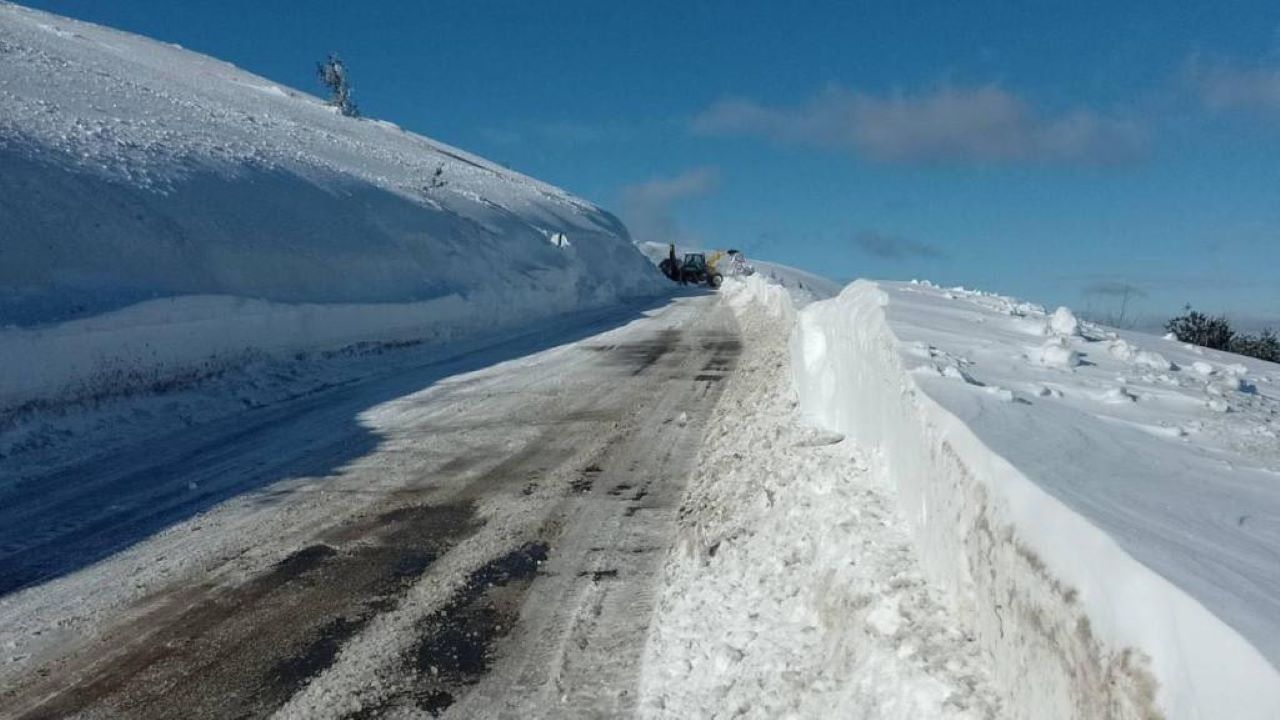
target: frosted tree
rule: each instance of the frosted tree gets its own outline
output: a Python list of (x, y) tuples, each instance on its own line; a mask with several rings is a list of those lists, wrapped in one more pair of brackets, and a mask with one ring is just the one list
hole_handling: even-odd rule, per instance
[(360, 114), (353, 98), (353, 90), (350, 84), (345, 65), (336, 53), (330, 53), (325, 61), (317, 63), (317, 74), (322, 84), (330, 90), (330, 104), (338, 108), (343, 116), (356, 117)]

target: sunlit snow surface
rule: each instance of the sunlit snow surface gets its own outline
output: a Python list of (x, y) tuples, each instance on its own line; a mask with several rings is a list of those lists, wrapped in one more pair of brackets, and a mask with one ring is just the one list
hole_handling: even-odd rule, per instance
[[(614, 216), (557, 188), (378, 120), (344, 118), (316, 98), (166, 43), (0, 2), (0, 342), (8, 354), (45, 379), (0, 377), (0, 396), (48, 393), (95, 370), (87, 365), (45, 369), (43, 360), (69, 352), (107, 355), (102, 364), (136, 373), (154, 369), (142, 354), (158, 352), (160, 362), (175, 366), (217, 353), (234, 353), (285, 336), (271, 350), (305, 341), (322, 346), (405, 335), (406, 326), (428, 324), (443, 311), (456, 334), (459, 304), (475, 308), (472, 325), (489, 326), (655, 292), (658, 280)], [(118, 336), (100, 346), (36, 347), (45, 337), (19, 334), (17, 328), (52, 331), (62, 336), (144, 326), (187, 330)], [(56, 327), (58, 323), (98, 318), (111, 311), (123, 313), (86, 326)], [(335, 319), (321, 306), (346, 305)], [(173, 350), (194, 339), (198, 347), (188, 353)], [(391, 303), (391, 319), (378, 308)], [(559, 232), (568, 242), (548, 242)]]
[[(1006, 652), (1006, 682), (1045, 668), (1017, 667), (1031, 658), (1058, 651), (1067, 666), (1081, 660), (1055, 635), (1056, 648), (1037, 648), (1028, 624), (1048, 627), (1078, 611), (1090, 621), (1089, 634), (1117, 650), (1128, 646), (1150, 658), (1161, 705), (1170, 717), (1273, 717), (1280, 708), (1280, 408), (1280, 366), (1138, 333), (1121, 332), (1080, 322), (1067, 309), (1047, 314), (1043, 308), (1002, 296), (922, 283), (858, 283), (802, 312), (795, 344), (798, 389), (806, 411), (825, 425), (879, 450), (882, 470), (902, 489), (903, 503), (923, 548), (925, 566), (959, 596), (977, 604), (979, 628), (1002, 638), (995, 651)], [(1030, 601), (1017, 595), (1035, 573), (1047, 578), (1057, 598)], [(1082, 679), (1063, 677), (1063, 693)], [(1022, 682), (1052, 686), (1052, 678)], [(1098, 651), (1080, 639), (1083, 653)]]

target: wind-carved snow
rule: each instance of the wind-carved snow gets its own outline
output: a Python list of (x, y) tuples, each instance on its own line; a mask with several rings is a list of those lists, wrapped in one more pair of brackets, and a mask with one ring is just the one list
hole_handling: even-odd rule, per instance
[(800, 400), (809, 418), (879, 453), (871, 458), (873, 471), (897, 487), (928, 577), (946, 589), (988, 653), (1015, 715), (1042, 718), (1097, 717), (1136, 718), (1280, 718), (1280, 442), (1280, 366), (1137, 333), (1110, 330), (1007, 297), (926, 283), (859, 283), (832, 300), (813, 304), (800, 313), (793, 349)]
[[(382, 121), (345, 118), (316, 98), (165, 43), (0, 2), (0, 277), (0, 409), (51, 396), (89, 396), (110, 387), (158, 384), (216, 357), (220, 362), (248, 350), (281, 353), (370, 341), (453, 335), (658, 292), (663, 287), (613, 215), (554, 187)], [(548, 233), (566, 239), (556, 246), (547, 242)]]

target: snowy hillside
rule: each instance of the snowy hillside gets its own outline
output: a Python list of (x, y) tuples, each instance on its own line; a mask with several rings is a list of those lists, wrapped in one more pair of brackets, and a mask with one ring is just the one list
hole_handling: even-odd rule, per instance
[[(116, 381), (147, 382), (247, 350), (288, 351), (368, 340), (442, 337), (655, 292), (662, 287), (615, 217), (561, 190), (380, 121), (343, 118), (319, 100), (207, 57), (156, 41), (0, 2), (0, 329), (0, 406)], [(568, 243), (550, 241), (559, 232)]]
[(1040, 307), (995, 295), (929, 285), (858, 281), (835, 298), (800, 311), (792, 347), (801, 407), (820, 424), (876, 451), (874, 469), (896, 486), (927, 574), (950, 594), (995, 662), (996, 681), (1008, 690), (1015, 709), (1035, 709), (1034, 717), (1280, 718), (1280, 366), (1139, 334), (1081, 324), (1065, 308), (1049, 315)]

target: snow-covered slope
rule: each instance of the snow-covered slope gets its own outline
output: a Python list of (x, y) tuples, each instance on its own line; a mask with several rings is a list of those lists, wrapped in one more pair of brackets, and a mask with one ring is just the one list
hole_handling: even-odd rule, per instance
[(802, 408), (822, 424), (878, 451), (877, 469), (897, 486), (927, 572), (952, 596), (995, 661), (999, 684), (1009, 689), (1015, 710), (1036, 718), (1280, 718), (1280, 366), (1148, 336), (1079, 324), (1068, 310), (1052, 313), (1011, 298), (928, 285), (858, 281), (832, 300), (802, 310), (792, 345)]
[[(563, 191), (381, 121), (344, 118), (317, 99), (226, 64), (164, 43), (0, 2), (0, 329), (0, 406), (104, 382), (154, 380), (216, 357), (225, 359), (250, 348), (277, 351), (387, 338), (439, 337), (657, 291), (662, 287), (615, 217)], [(559, 232), (570, 242), (549, 242)]]

